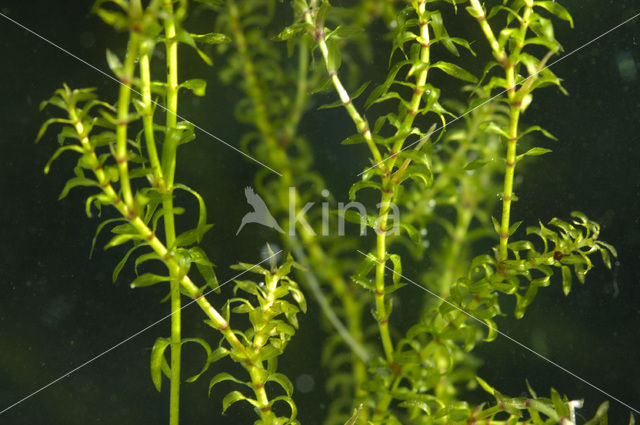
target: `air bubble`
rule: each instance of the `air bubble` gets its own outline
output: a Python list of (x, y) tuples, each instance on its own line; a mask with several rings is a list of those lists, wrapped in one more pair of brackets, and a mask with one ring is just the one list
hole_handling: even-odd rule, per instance
[(296, 378), (295, 383), (297, 389), (302, 393), (307, 393), (311, 392), (314, 388), (315, 384), (315, 380), (311, 375), (307, 374), (301, 374)]

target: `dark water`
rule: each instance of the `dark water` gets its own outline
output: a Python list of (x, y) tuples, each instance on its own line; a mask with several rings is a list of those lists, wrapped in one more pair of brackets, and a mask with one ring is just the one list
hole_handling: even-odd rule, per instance
[[(41, 171), (53, 150), (52, 137), (37, 146), (32, 143), (45, 116), (37, 106), (64, 82), (76, 87), (95, 86), (107, 98), (113, 98), (117, 89), (115, 83), (7, 20), (0, 17), (0, 379), (0, 411), (41, 388), (166, 314), (166, 305), (158, 303), (164, 294), (158, 289), (130, 290), (125, 284), (112, 285), (110, 272), (122, 253), (98, 250), (92, 261), (87, 258), (97, 219), (86, 219), (81, 190), (59, 203), (56, 199), (74, 164), (69, 157), (58, 162), (46, 178)], [(567, 98), (554, 89), (540, 90), (525, 117), (557, 135), (559, 142), (545, 142), (554, 152), (530, 170), (521, 184), (515, 216), (530, 223), (581, 209), (602, 224), (602, 238), (617, 247), (620, 256), (613, 273), (600, 265), (589, 274), (586, 286), (575, 285), (570, 297), (564, 298), (558, 285), (544, 291), (523, 320), (500, 319), (502, 330), (636, 409), (640, 409), (640, 115), (640, 17), (556, 63), (553, 68), (570, 94)], [(133, 424), (166, 422), (167, 390), (158, 395), (149, 379), (148, 358), (155, 337), (169, 335), (169, 323), (163, 323), (108, 353), (1, 415), (0, 424)], [(222, 145), (200, 134), (196, 142), (184, 147), (180, 180), (202, 192), (210, 206), (210, 221), (217, 224), (206, 242), (209, 254), (219, 266), (221, 279), (232, 276), (227, 266), (238, 261), (257, 261), (264, 235), (234, 235), (244, 208), (242, 191), (258, 168)], [(68, 2), (55, 7), (53, 2), (0, 0), (0, 11), (99, 68), (106, 70), (105, 48), (121, 52), (124, 40), (88, 13), (91, 2)], [(585, 398), (585, 417), (608, 397), (503, 338), (476, 351), (484, 360), (481, 375), (506, 394), (519, 395), (524, 389), (525, 377), (543, 395), (551, 385), (572, 398)], [(335, 191), (345, 193), (344, 181), (352, 181), (363, 162), (362, 152), (339, 146), (336, 142), (353, 133), (350, 123), (337, 111), (318, 112), (305, 126), (309, 139), (318, 140), (315, 161)], [(569, 53), (639, 12), (639, 1), (563, 1), (574, 16), (575, 30), (559, 23), (555, 32)], [(304, 328), (280, 365), (298, 385), (298, 402), (302, 424), (317, 424), (323, 410), (322, 373), (297, 360), (318, 358), (317, 330)], [(224, 97), (237, 94), (220, 87), (198, 103), (184, 106), (188, 118), (233, 144), (238, 130)], [(246, 423), (235, 412), (214, 421), (220, 414), (220, 396), (206, 399), (206, 381), (183, 386), (183, 423)], [(206, 332), (200, 323), (199, 311), (185, 312), (186, 337)], [(625, 423), (630, 410), (611, 399), (611, 423)], [(184, 74), (209, 75), (213, 73), (190, 61)], [(184, 355), (197, 366), (204, 356), (193, 346)], [(125, 268), (122, 280), (133, 277), (131, 268)]]

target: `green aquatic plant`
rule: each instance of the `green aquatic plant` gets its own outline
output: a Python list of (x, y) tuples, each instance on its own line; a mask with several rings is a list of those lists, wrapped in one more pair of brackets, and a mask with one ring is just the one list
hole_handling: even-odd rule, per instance
[[(86, 215), (106, 214), (96, 233), (109, 226), (113, 235), (106, 248), (126, 245), (128, 250), (113, 272), (113, 281), (131, 261), (137, 274), (131, 288), (165, 284), (171, 312), (171, 336), (158, 338), (150, 354), (151, 379), (160, 392), (164, 375), (170, 381), (169, 423), (179, 424), (183, 343), (198, 343), (206, 353), (205, 365), (187, 381), (192, 383), (229, 359), (241, 368), (216, 373), (209, 381), (209, 392), (218, 392), (225, 380), (240, 386), (223, 396), (222, 411), (239, 402), (253, 407), (257, 424), (299, 424), (293, 385), (277, 364), (300, 325), (297, 314), (307, 312), (306, 298), (313, 298), (324, 315), (318, 326), (331, 334), (322, 344), (330, 405), (325, 424), (362, 424), (575, 423), (575, 409), (582, 405), (551, 390), (549, 398), (540, 397), (529, 387), (530, 397), (506, 397), (477, 375), (478, 361), (471, 350), (500, 334), (494, 318), (504, 314), (504, 295), (515, 297), (514, 316), (521, 318), (539, 290), (558, 280), (567, 296), (575, 276), (582, 284), (597, 253), (608, 268), (616, 249), (599, 239), (600, 226), (577, 211), (570, 222), (556, 218), (524, 227), (511, 220), (517, 169), (550, 150), (531, 146), (537, 135), (553, 137), (539, 125), (522, 126), (523, 116), (538, 90), (551, 85), (562, 90), (561, 81), (547, 66), (551, 57), (561, 51), (551, 21), (558, 18), (572, 24), (572, 17), (558, 2), (511, 0), (487, 8), (477, 1), (431, 0), (391, 1), (363, 0), (340, 9), (326, 1), (293, 0), (291, 7), (270, 0), (226, 1), (98, 0), (93, 11), (108, 24), (130, 36), (123, 58), (107, 51), (107, 61), (121, 88), (115, 102), (104, 101), (91, 89), (60, 88), (43, 106), (57, 106), (65, 115), (47, 120), (37, 137), (42, 139), (50, 125), (60, 125), (59, 147), (44, 170), (63, 152), (76, 152), (80, 158), (60, 197), (79, 186), (94, 188), (86, 200)], [(195, 139), (196, 125), (181, 117), (178, 107), (184, 91), (203, 97), (211, 83), (202, 78), (179, 80), (179, 47), (190, 47), (210, 66), (214, 55), (219, 82), (243, 92), (234, 112), (246, 130), (240, 139), (239, 149), (264, 167), (255, 174), (255, 187), (279, 225), (286, 259), (268, 245), (267, 265), (238, 263), (233, 298), (221, 299), (219, 282), (202, 240), (209, 229), (205, 200), (196, 190), (175, 181), (178, 147)], [(362, 171), (347, 193), (352, 204), (340, 203), (314, 165), (310, 136), (303, 135), (304, 120), (328, 92), (339, 100), (316, 109), (342, 107), (357, 130), (341, 144), (365, 146), (368, 158), (358, 158)], [(388, 40), (388, 70), (382, 82), (371, 88), (361, 64), (380, 50), (370, 33)], [(427, 295), (410, 325), (396, 322), (392, 311), (412, 284)], [(181, 308), (195, 302), (215, 334), (183, 337)], [(449, 17), (477, 24), (487, 43), (475, 42), (450, 34), (444, 22)], [(195, 197), (199, 217), (194, 228), (179, 231), (175, 217), (186, 212), (178, 191)], [(192, 9), (214, 14), (214, 32), (196, 35), (185, 28)], [(468, 391), (479, 386), (496, 401), (475, 405), (467, 401)], [(332, 233), (345, 219), (371, 234)], [(467, 64), (484, 48), (483, 75), (476, 75)], [(462, 82), (454, 92), (436, 84), (435, 73), (451, 78), (446, 87)], [(589, 423), (606, 423), (606, 403)], [(261, 281), (237, 279), (245, 273), (257, 273)], [(404, 274), (408, 264), (419, 273), (413, 279)], [(322, 211), (310, 211), (309, 202), (323, 203)], [(293, 12), (291, 25), (281, 24)]]

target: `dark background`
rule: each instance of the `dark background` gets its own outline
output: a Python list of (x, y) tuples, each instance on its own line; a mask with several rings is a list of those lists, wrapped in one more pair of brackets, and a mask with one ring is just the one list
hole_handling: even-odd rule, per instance
[[(95, 86), (104, 99), (115, 99), (116, 84), (0, 16), (0, 266), (0, 411), (164, 316), (168, 307), (158, 302), (164, 294), (160, 288), (130, 290), (126, 284), (111, 284), (111, 271), (123, 252), (98, 250), (91, 261), (87, 256), (98, 219), (86, 219), (82, 189), (60, 202), (56, 200), (75, 162), (70, 155), (53, 165), (50, 177), (42, 174), (43, 167), (55, 148), (53, 132), (38, 146), (33, 143), (40, 124), (50, 115), (38, 111), (38, 105), (65, 81), (73, 87)], [(602, 238), (616, 246), (620, 257), (613, 273), (598, 263), (583, 286), (575, 284), (571, 295), (565, 299), (558, 284), (542, 291), (524, 319), (501, 318), (500, 329), (626, 403), (640, 410), (640, 367), (637, 357), (640, 334), (640, 171), (640, 68), (640, 17), (554, 65), (553, 71), (564, 80), (568, 98), (554, 89), (539, 90), (524, 119), (528, 123), (539, 123), (559, 138), (559, 142), (539, 142), (555, 151), (532, 165), (519, 188), (514, 220), (524, 219), (530, 224), (579, 209), (602, 224)], [(168, 391), (157, 394), (148, 375), (149, 351), (156, 337), (169, 335), (168, 321), (145, 332), (0, 416), (0, 424), (125, 424), (166, 422)], [(181, 151), (178, 180), (199, 190), (208, 201), (210, 221), (217, 225), (204, 242), (222, 281), (233, 276), (228, 266), (238, 261), (257, 261), (265, 237), (247, 232), (235, 237), (238, 220), (246, 210), (241, 188), (252, 183), (257, 167), (224, 146), (201, 134)], [(106, 72), (105, 48), (121, 53), (125, 40), (88, 13), (92, 2), (0, 1), (0, 11)], [(552, 386), (572, 398), (585, 398), (585, 408), (579, 411), (588, 417), (608, 397), (501, 337), (476, 351), (484, 362), (480, 375), (504, 393), (517, 395), (525, 391), (525, 377), (541, 396)], [(354, 181), (366, 158), (363, 151), (337, 144), (354, 131), (342, 112), (320, 111), (304, 124), (307, 137), (317, 145), (314, 161), (329, 181), (332, 191), (346, 198), (347, 182)], [(563, 2), (575, 17), (575, 30), (558, 22), (556, 34), (568, 53), (640, 11), (640, 1), (571, 0)], [(239, 131), (226, 100), (238, 94), (214, 85), (215, 72), (198, 64), (193, 55), (185, 50), (186, 64), (180, 77), (201, 76), (212, 81), (206, 98), (185, 101), (182, 108), (186, 117), (234, 145)], [(304, 425), (318, 424), (323, 411), (322, 372), (313, 365), (320, 354), (318, 330), (307, 327), (303, 318), (301, 331), (279, 363), (292, 380), (304, 373), (316, 379), (315, 389), (309, 394), (296, 393), (300, 419)], [(213, 421), (217, 423), (249, 423), (238, 407), (220, 419), (220, 397), (206, 398), (207, 379), (183, 387), (182, 417), (185, 424)], [(198, 309), (185, 309), (186, 336), (212, 335), (201, 327)], [(627, 423), (629, 409), (611, 400), (611, 423)], [(203, 356), (198, 347), (187, 347), (185, 364), (196, 370)], [(448, 24), (450, 34), (474, 34), (467, 19), (461, 28)], [(632, 61), (632, 72), (622, 75), (619, 64), (624, 59)], [(128, 265), (119, 279), (124, 283), (134, 275)], [(209, 31), (205, 14), (197, 25)]]

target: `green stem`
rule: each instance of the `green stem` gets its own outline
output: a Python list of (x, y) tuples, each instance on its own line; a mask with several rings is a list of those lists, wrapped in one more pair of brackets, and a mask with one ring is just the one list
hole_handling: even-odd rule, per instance
[(142, 84), (142, 101), (144, 105), (143, 114), (143, 121), (144, 137), (153, 173), (154, 180), (153, 185), (160, 188), (164, 188), (165, 184), (155, 141), (153, 116), (154, 112), (152, 100), (151, 88), (150, 65), (150, 58), (149, 54), (143, 46), (143, 52), (140, 56), (140, 76)]
[(494, 56), (498, 62), (498, 63), (503, 64), (507, 61), (507, 56), (503, 49), (501, 49), (497, 40), (488, 22), (483, 8), (478, 0), (470, 0), (471, 6), (475, 12), (475, 17), (478, 21), (485, 36), (489, 42)]
[[(176, 26), (173, 2), (169, 0), (165, 0), (164, 9), (167, 16), (164, 20), (166, 43), (167, 82), (166, 131), (162, 159), (167, 192), (163, 199), (165, 237), (167, 246), (171, 250), (175, 249), (175, 222), (173, 210), (173, 188), (175, 173), (177, 147), (179, 138), (177, 129), (178, 97), (178, 43), (176, 39)], [(175, 425), (179, 424), (181, 349), (181, 309), (180, 274), (179, 270), (172, 270), (170, 286), (171, 310), (171, 353), (170, 424)]]
[[(510, 111), (509, 127), (507, 145), (507, 149), (505, 165), (506, 167), (504, 179), (504, 188), (502, 196), (502, 202), (503, 202), (499, 236), (500, 238), (499, 252), (501, 261), (507, 260), (508, 254), (507, 250), (510, 224), (510, 215), (513, 198), (513, 186), (516, 162), (516, 146), (518, 138), (518, 124), (520, 112), (519, 106), (511, 106)], [(509, 74), (513, 74), (512, 69)], [(510, 75), (509, 77), (514, 78)]]
[(320, 25), (314, 22), (310, 8), (307, 11), (304, 15), (305, 21), (316, 29), (314, 37), (319, 48), (322, 54), (327, 72), (342, 103), (355, 125), (358, 132), (363, 135), (364, 139), (374, 158), (375, 164), (379, 164), (383, 161), (380, 153), (373, 139), (372, 134), (366, 121), (359, 113), (353, 104), (351, 99), (348, 93), (342, 84), (336, 69), (330, 68), (329, 49), (326, 42), (324, 28)]
[(124, 202), (129, 208), (133, 208), (134, 204), (128, 171), (128, 163), (127, 146), (128, 142), (127, 133), (129, 117), (129, 108), (131, 96), (131, 88), (139, 44), (139, 36), (136, 32), (131, 32), (125, 60), (120, 77), (121, 82), (117, 106), (116, 150), (115, 154), (120, 180), (122, 194)]

